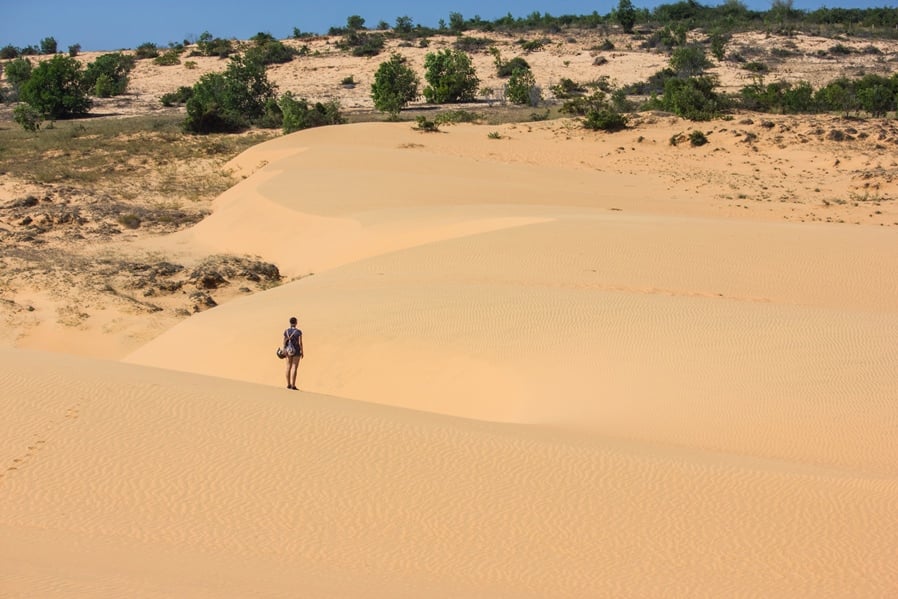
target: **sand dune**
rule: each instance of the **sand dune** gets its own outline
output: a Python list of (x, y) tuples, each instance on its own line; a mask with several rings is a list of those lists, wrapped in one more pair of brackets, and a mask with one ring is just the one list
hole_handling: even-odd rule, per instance
[[(4, 406), (3, 447), (6, 463), (0, 484), (3, 506), (0, 583), (6, 596), (246, 596), (537, 597), (762, 595), (767, 596), (887, 596), (895, 587), (894, 475), (828, 465), (806, 466), (795, 463), (527, 427), (485, 423), (304, 393), (297, 395), (251, 384), (62, 356), (47, 371), (39, 354), (3, 350), (2, 385), (19, 401)], [(867, 424), (874, 427), (877, 417), (867, 412)]]
[[(271, 356), (287, 317), (295, 312), (305, 324), (308, 353), (302, 374), (303, 387), (316, 392), (473, 418), (583, 428), (611, 434), (783, 458), (862, 465), (870, 447), (863, 439), (847, 447), (815, 444), (820, 434), (862, 434), (841, 417), (846, 399), (864, 402), (864, 410), (881, 410), (880, 426), (885, 428), (895, 385), (888, 365), (898, 361), (898, 283), (886, 276), (898, 263), (892, 230), (665, 215), (680, 208), (644, 198), (635, 178), (586, 170), (460, 158), (447, 160), (427, 148), (396, 149), (410, 129), (367, 126), (350, 133), (303, 135), (270, 143), (275, 152), (292, 141), (305, 150), (273, 162), (223, 197), (214, 215), (184, 235), (192, 244), (221, 243), (220, 249), (240, 247), (294, 268), (294, 273), (326, 271), (190, 319), (132, 354), (130, 362), (280, 386), (280, 364)], [(325, 187), (341, 180), (332, 156), (339, 154), (349, 193), (326, 195)], [(180, 349), (214, 336), (212, 349), (184, 354)], [(280, 241), (294, 230), (296, 241), (287, 252)], [(875, 467), (891, 469), (891, 457), (881, 456)], [(450, 136), (473, 136), (475, 129), (452, 130)], [(363, 142), (338, 145), (350, 136)], [(427, 186), (420, 173), (440, 184)]]
[[(4, 596), (367, 597), (889, 597), (897, 586), (895, 517), (898, 489), (894, 363), (898, 363), (898, 246), (889, 203), (865, 217), (861, 207), (835, 205), (825, 218), (811, 188), (837, 194), (854, 184), (845, 173), (826, 178), (820, 145), (792, 155), (748, 150), (719, 123), (703, 160), (666, 143), (683, 125), (672, 120), (645, 139), (591, 136), (562, 123), (494, 128), (459, 126), (425, 136), (404, 124), (357, 125), (309, 131), (268, 142), (241, 155), (232, 166), (246, 178), (216, 201), (213, 215), (189, 230), (162, 239), (133, 242), (166, 255), (227, 251), (260, 256), (281, 266), (286, 284), (190, 317), (118, 362), (0, 348), (3, 418), (0, 424), (0, 590)], [(286, 391), (274, 350), (290, 315), (299, 315), (306, 346), (298, 393)], [(834, 217), (858, 218), (859, 225), (826, 223)], [(878, 159), (858, 151), (856, 169)]]

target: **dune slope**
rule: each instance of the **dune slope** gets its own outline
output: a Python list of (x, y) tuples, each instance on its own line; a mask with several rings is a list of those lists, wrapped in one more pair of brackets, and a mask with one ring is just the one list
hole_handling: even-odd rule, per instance
[(6, 596), (241, 596), (478, 597), (709, 596), (755, 594), (770, 596), (887, 596), (898, 582), (893, 560), (896, 536), (892, 517), (898, 492), (894, 479), (859, 469), (815, 467), (619, 440), (599, 435), (560, 434), (546, 429), (485, 423), (193, 375), (60, 356), (49, 373), (40, 354), (3, 350), (0, 382), (16, 401), (4, 400), (0, 525), (1, 585)]

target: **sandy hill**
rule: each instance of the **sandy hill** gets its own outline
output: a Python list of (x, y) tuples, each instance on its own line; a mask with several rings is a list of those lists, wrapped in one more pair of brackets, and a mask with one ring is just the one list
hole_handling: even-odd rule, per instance
[[(488, 40), (480, 49), (469, 52), (483, 88), (493, 90), (481, 100), (498, 99), (507, 80), (497, 76), (494, 57), (487, 48), (496, 47), (505, 61), (518, 56), (527, 60), (547, 101), (555, 99), (551, 88), (564, 78), (583, 84), (605, 79), (613, 85), (620, 86), (642, 81), (668, 65), (669, 57), (664, 51), (642, 48), (642, 42), (630, 36), (586, 30), (560, 34), (496, 32), (470, 35), (479, 41)], [(712, 60), (713, 66), (709, 72), (717, 76), (724, 91), (735, 92), (752, 81), (754, 75), (744, 67), (750, 62), (761, 63), (768, 69), (765, 81), (807, 81), (819, 86), (842, 76), (853, 77), (873, 73), (890, 76), (898, 59), (898, 41), (857, 37), (825, 37), (802, 34), (786, 35), (745, 32), (734, 34), (726, 47), (726, 58), (721, 61)], [(390, 38), (379, 57), (355, 57), (338, 47), (341, 37), (331, 36), (282, 40), (288, 46), (304, 53), (288, 63), (269, 66), (268, 77), (282, 93), (287, 92), (316, 101), (338, 100), (346, 111), (373, 111), (370, 89), (377, 67), (395, 51), (406, 57), (423, 81), (425, 56), (429, 53), (455, 47), (458, 37), (437, 35), (428, 39), (425, 45)], [(138, 60), (126, 95), (107, 100), (98, 99), (95, 112), (126, 115), (164, 110), (159, 101), (162, 96), (183, 86), (192, 86), (204, 73), (224, 71), (229, 61), (215, 57), (192, 56), (193, 46), (181, 55), (179, 64), (161, 67), (152, 60)], [(86, 65), (107, 51), (82, 52), (77, 59)], [(523, 51), (521, 41), (545, 41), (538, 51)], [(692, 35), (691, 41), (708, 41), (702, 35)], [(251, 42), (234, 41), (237, 47), (249, 47)], [(356, 85), (344, 85), (343, 80), (352, 77)], [(613, 49), (603, 49), (609, 42)]]

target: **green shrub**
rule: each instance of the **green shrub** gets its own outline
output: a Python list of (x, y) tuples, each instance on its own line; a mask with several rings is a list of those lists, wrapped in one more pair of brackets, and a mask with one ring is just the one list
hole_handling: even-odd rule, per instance
[(91, 91), (92, 95), (103, 98), (111, 97), (117, 94), (117, 89), (114, 81), (106, 73), (99, 75)]
[(699, 46), (692, 45), (690, 46), (681, 46), (674, 49), (670, 59), (670, 66), (681, 77), (689, 77), (703, 73), (706, 69), (712, 66), (710, 62), (707, 58), (703, 49)]
[(530, 69), (517, 69), (511, 76), (506, 86), (506, 97), (512, 104), (535, 106), (539, 103), (541, 94), (536, 86), (534, 75)]
[(466, 53), (449, 49), (435, 53), (428, 53), (425, 57), (424, 65), (426, 70), (425, 78), (429, 85), (424, 88), (423, 93), (428, 102), (441, 103), (454, 103), (474, 100), (480, 82), (470, 58)]
[(346, 33), (341, 41), (336, 44), (339, 49), (350, 51), (353, 56), (375, 56), (381, 53), (386, 43), (386, 37), (381, 33), (371, 33), (350, 29)]
[(412, 69), (408, 65), (408, 61), (398, 53), (394, 53), (388, 61), (381, 63), (375, 74), (373, 83), (371, 87), (371, 96), (376, 109), (389, 114), (391, 118), (397, 118), (401, 110), (411, 102), (418, 98), (419, 79)]
[(552, 41), (547, 38), (540, 38), (538, 39), (522, 41), (521, 46), (524, 51), (529, 53), (539, 51), (543, 49), (547, 45)]
[(743, 65), (743, 69), (754, 73), (763, 74), (769, 72), (769, 67), (765, 64), (757, 61), (753, 61), (747, 63)]
[(134, 213), (127, 213), (119, 216), (117, 220), (121, 225), (129, 229), (138, 229), (142, 222), (140, 216)]
[(75, 58), (56, 54), (54, 57), (41, 63), (33, 69), (30, 77), (20, 87), (20, 100), (29, 104), (44, 117), (50, 119), (62, 119), (83, 116), (89, 111), (92, 103), (85, 90), (80, 63)]
[(661, 50), (665, 50), (684, 45), (687, 38), (687, 30), (684, 24), (675, 24), (673, 25), (667, 25), (651, 34), (641, 45), (644, 49), (651, 49), (656, 48)]
[(438, 132), (439, 130), (438, 124), (434, 121), (427, 119), (425, 116), (421, 115), (416, 118), (416, 125), (415, 129), (425, 132)]
[(40, 44), (41, 54), (56, 54), (58, 46), (57, 45), (57, 41), (52, 37), (48, 37), (41, 40)]
[(639, 82), (626, 86), (623, 88), (627, 93), (635, 95), (657, 95), (663, 93), (668, 80), (677, 78), (677, 74), (670, 68), (666, 68), (653, 74), (644, 82)]
[(708, 140), (705, 134), (702, 131), (692, 130), (689, 135), (690, 145), (694, 147), (702, 146), (708, 143)]
[(483, 51), (493, 45), (495, 41), (488, 38), (478, 38), (466, 36), (461, 36), (453, 44), (456, 50), (467, 52), (474, 52)]
[(68, 55), (71, 57), (76, 57), (81, 51), (81, 45), (76, 43), (77, 44), (70, 45), (68, 48)]
[(788, 85), (784, 86), (781, 98), (781, 102), (782, 112), (790, 114), (809, 113), (816, 112), (816, 104), (814, 100), (814, 90), (808, 82), (799, 82), (793, 85)]
[(264, 65), (256, 61), (233, 56), (230, 63), (224, 73), (207, 73), (193, 86), (193, 96), (186, 102), (187, 118), (184, 125), (186, 130), (195, 133), (226, 132), (242, 131), (262, 117), (268, 100), (275, 97), (276, 87), (268, 81)]
[(30, 77), (33, 71), (33, 66), (29, 59), (20, 57), (12, 60), (5, 65), (4, 71), (6, 75), (7, 82), (12, 86), (14, 90), (18, 91), (21, 87)]
[(438, 124), (474, 123), (482, 121), (484, 117), (480, 114), (471, 111), (461, 110), (449, 110), (436, 115), (433, 120)]
[(345, 120), (341, 113), (339, 104), (335, 101), (324, 103), (319, 102), (312, 105), (304, 98), (296, 98), (288, 91), (280, 98), (279, 105), (283, 115), (283, 130), (285, 134), (304, 129), (321, 126), (343, 124)]
[(151, 42), (146, 42), (139, 45), (135, 51), (135, 57), (138, 59), (154, 59), (158, 57), (160, 53), (156, 44)]
[(727, 34), (715, 33), (710, 36), (710, 51), (712, 56), (718, 61), (723, 61), (725, 57), (726, 47), (730, 40), (730, 36)]
[(276, 41), (276, 39), (271, 33), (267, 32), (260, 32), (248, 39), (253, 42), (258, 46), (262, 46), (268, 43)]
[(687, 78), (677, 78), (669, 79), (665, 84), (664, 94), (660, 101), (663, 109), (690, 120), (697, 121), (709, 120), (720, 114), (725, 107), (723, 99), (715, 93), (714, 89), (716, 82), (713, 78), (706, 76)]
[(626, 129), (628, 122), (627, 117), (610, 107), (607, 107), (602, 109), (589, 112), (583, 122), (584, 127), (594, 130), (600, 130), (610, 132), (614, 132)]
[(15, 122), (21, 126), (27, 131), (34, 132), (39, 130), (42, 118), (40, 112), (29, 104), (21, 103), (16, 105), (13, 111), (13, 118)]
[(584, 95), (587, 91), (586, 87), (568, 78), (562, 78), (558, 84), (550, 88), (555, 97), (559, 99), (567, 99), (578, 96)]
[(520, 57), (515, 57), (510, 60), (497, 65), (497, 73), (499, 77), (509, 77), (517, 70), (524, 69), (529, 70), (530, 66), (524, 58)]
[(842, 44), (836, 44), (828, 49), (828, 52), (833, 55), (843, 55), (843, 56), (852, 54), (854, 52), (851, 48), (846, 46)]
[(600, 90), (596, 90), (588, 96), (580, 96), (572, 98), (564, 102), (559, 111), (563, 114), (568, 114), (574, 116), (584, 116), (591, 111), (595, 111), (600, 110), (608, 106), (607, 94)]
[(20, 54), (19, 50), (15, 47), (11, 45), (6, 45), (0, 49), (0, 59), (8, 60), (18, 58)]
[(234, 51), (232, 41), (214, 37), (207, 31), (198, 37), (197, 47), (201, 55), (206, 56), (217, 56), (221, 58), (225, 58), (231, 55)]
[(170, 49), (154, 59), (154, 63), (161, 66), (174, 66), (181, 63), (180, 56), (181, 51), (174, 49)]
[(84, 74), (84, 84), (95, 95), (99, 97), (109, 97), (122, 94), (126, 91), (129, 81), (129, 75), (136, 62), (134, 57), (120, 53), (103, 54), (87, 65)]
[(177, 91), (164, 94), (161, 98), (161, 102), (163, 105), (168, 107), (185, 104), (193, 95), (194, 91), (193, 87), (180, 86)]
[(257, 121), (257, 125), (262, 128), (269, 129), (274, 129), (283, 128), (283, 112), (277, 99), (273, 98), (269, 98), (266, 102), (262, 115)]
[(250, 122), (236, 107), (236, 103), (232, 98), (234, 92), (232, 84), (223, 73), (206, 73), (193, 87), (193, 93), (191, 97), (186, 103), (187, 116), (184, 125), (185, 130), (195, 133), (236, 132), (244, 130), (249, 127)]
[(264, 65), (275, 64), (281, 64), (289, 62), (297, 55), (297, 51), (284, 45), (281, 41), (273, 40), (261, 42), (257, 41), (257, 46), (249, 49), (246, 53), (247, 58), (260, 62)]

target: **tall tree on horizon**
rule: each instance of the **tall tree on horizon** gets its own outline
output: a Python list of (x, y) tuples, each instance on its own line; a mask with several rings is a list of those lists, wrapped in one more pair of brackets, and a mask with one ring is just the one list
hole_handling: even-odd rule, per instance
[(616, 12), (616, 18), (625, 33), (629, 34), (633, 32), (636, 19), (636, 12), (631, 0), (619, 0)]

